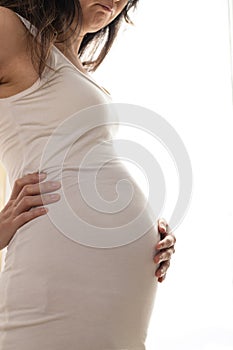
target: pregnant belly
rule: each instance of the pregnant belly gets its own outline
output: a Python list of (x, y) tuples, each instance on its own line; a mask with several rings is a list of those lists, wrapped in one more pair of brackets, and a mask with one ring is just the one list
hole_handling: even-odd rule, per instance
[[(85, 246), (71, 240), (56, 229), (51, 223), (47, 215), (36, 219), (33, 224), (29, 224), (19, 230), (8, 248), (5, 267), (0, 280), (0, 314), (1, 324), (4, 329), (21, 328), (28, 325), (45, 326), (45, 331), (50, 328), (50, 323), (63, 324), (61, 334), (67, 326), (72, 334), (77, 334), (78, 340), (84, 344), (87, 340), (95, 342), (96, 338), (104, 343), (98, 343), (99, 348), (114, 349), (114, 341), (119, 346), (119, 338), (122, 342), (122, 347), (141, 344), (145, 341), (149, 322), (153, 308), (157, 287), (157, 282), (154, 274), (156, 267), (153, 261), (154, 247), (158, 239), (157, 229), (151, 229), (143, 236), (129, 244), (109, 249), (101, 249)], [(3, 311), (7, 309), (8, 319), (7, 324)], [(133, 339), (136, 343), (131, 343)]]
[[(122, 340), (122, 346), (135, 339), (135, 344), (145, 340), (149, 321), (153, 307), (157, 284), (154, 274), (156, 269), (153, 259), (155, 252), (155, 246), (159, 239), (157, 227), (152, 224), (151, 211), (145, 211), (144, 218), (148, 225), (147, 231), (135, 238), (132, 226), (128, 226), (128, 238), (126, 229), (124, 239), (120, 244), (114, 237), (114, 233), (106, 249), (101, 249), (98, 245), (98, 233), (90, 243), (85, 241), (79, 221), (75, 221), (75, 229), (72, 236), (64, 230), (71, 228), (65, 213), (65, 207), (94, 228), (108, 228), (107, 233), (112, 235), (111, 228), (127, 226), (145, 207), (146, 199), (138, 187), (132, 180), (123, 167), (114, 172), (111, 166), (111, 177), (106, 169), (97, 182), (97, 188), (101, 197), (105, 199), (107, 204), (116, 198), (116, 184), (119, 179), (126, 178), (133, 184), (133, 195), (129, 201), (123, 197), (128, 195), (127, 189), (118, 192), (123, 204), (130, 202), (120, 211), (116, 204), (112, 214), (110, 206), (107, 212), (98, 210), (98, 202), (94, 201), (91, 192), (86, 191), (89, 180), (88, 174), (82, 179), (84, 197), (80, 190), (80, 184), (72, 171), (64, 171), (60, 193), (64, 200), (49, 205), (49, 214), (37, 218), (21, 227), (8, 245), (5, 263), (5, 267), (0, 280), (0, 316), (3, 310), (8, 310), (9, 322), (5, 327), (16, 327), (23, 324), (41, 322), (46, 324), (51, 321), (58, 322), (72, 318), (72, 323), (79, 338), (84, 337), (83, 329), (95, 329), (103, 341), (102, 347), (106, 346), (107, 338), (111, 342)], [(89, 333), (89, 341), (93, 333)], [(48, 216), (52, 211), (54, 216)], [(62, 221), (67, 224), (61, 226)]]

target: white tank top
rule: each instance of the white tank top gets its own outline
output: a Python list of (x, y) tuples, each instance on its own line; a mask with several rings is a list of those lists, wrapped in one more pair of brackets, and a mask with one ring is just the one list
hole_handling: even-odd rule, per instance
[[(160, 239), (157, 227), (153, 226), (152, 214), (149, 210), (144, 212), (141, 220), (137, 220), (145, 206), (146, 201), (143, 194), (119, 160), (114, 158), (114, 150), (109, 140), (117, 129), (113, 125), (95, 126), (108, 121), (117, 121), (110, 97), (92, 78), (82, 73), (53, 46), (50, 57), (50, 62), (57, 72), (46, 69), (41, 80), (39, 79), (29, 88), (11, 97), (0, 99), (0, 158), (8, 173), (11, 187), (17, 178), (37, 170), (45, 171), (48, 175), (45, 181), (59, 179), (58, 173), (62, 167), (62, 188), (55, 192), (62, 196), (58, 202), (48, 204), (49, 212), (30, 221), (19, 228), (8, 245), (4, 271), (0, 277), (0, 349), (11, 350), (17, 345), (17, 350), (62, 350), (66, 348), (70, 350), (145, 350), (145, 341), (158, 283), (154, 275), (157, 266), (153, 262), (156, 244)], [(82, 179), (77, 181), (78, 168), (85, 155), (88, 161), (83, 173)], [(100, 142), (104, 146), (95, 152), (95, 146)], [(99, 210), (98, 204), (106, 204), (106, 210)], [(83, 198), (83, 190), (88, 195), (89, 203)], [(117, 233), (112, 234), (111, 228), (118, 228)], [(119, 239), (123, 235), (124, 244), (119, 244)], [(21, 17), (28, 29), (30, 24)], [(113, 244), (104, 249), (109, 240)], [(101, 202), (97, 194), (105, 200)], [(134, 188), (129, 189), (128, 182)], [(112, 157), (115, 161), (107, 162)], [(93, 246), (93, 240), (98, 244)], [(100, 170), (99, 177), (96, 170)], [(128, 181), (119, 183), (123, 179)]]
[[(12, 96), (5, 98), (0, 98), (0, 109), (1, 113), (0, 124), (0, 159), (6, 168), (9, 178), (10, 185), (12, 186), (14, 181), (27, 173), (36, 171), (38, 168), (38, 161), (39, 149), (43, 149), (46, 139), (60, 123), (68, 118), (75, 113), (96, 105), (108, 104), (112, 102), (110, 94), (93, 79), (89, 73), (85, 74), (78, 69), (57, 47), (53, 45), (47, 63), (55, 69), (55, 73), (46, 66), (42, 74), (42, 79), (38, 78), (36, 82), (28, 88)], [(16, 14), (35, 37), (36, 29), (32, 24), (31, 30), (29, 21), (16, 13)], [(117, 129), (117, 125), (103, 129), (107, 137), (114, 134)], [(11, 156), (13, 147), (16, 147), (19, 153), (17, 159)], [(116, 123), (118, 117), (114, 116)], [(47, 170), (41, 168), (40, 171)]]

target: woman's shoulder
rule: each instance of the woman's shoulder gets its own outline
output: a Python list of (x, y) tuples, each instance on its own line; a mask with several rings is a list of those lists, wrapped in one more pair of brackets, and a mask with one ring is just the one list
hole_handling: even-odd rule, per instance
[(0, 55), (0, 98), (3, 98), (11, 96), (32, 85), (38, 77), (38, 75), (31, 62), (31, 55), (28, 49), (28, 38), (26, 34), (28, 31), (16, 13), (10, 9), (0, 6), (0, 48), (1, 46)]
[[(0, 7), (0, 35), (1, 49), (0, 53), (1, 55), (5, 54), (6, 55), (10, 51), (18, 52), (18, 50), (22, 50), (25, 49), (24, 42), (25, 44), (25, 34), (27, 31), (19, 17), (15, 12), (8, 8), (1, 6)], [(7, 47), (9, 49), (7, 50), (2, 50)], [(4, 45), (6, 46), (1, 46)]]
[(18, 58), (22, 59), (22, 56), (26, 54), (27, 50), (27, 44), (26, 29), (17, 15), (11, 10), (7, 8), (0, 6), (0, 48), (1, 46), (0, 55), (0, 80), (6, 80), (7, 77), (9, 81), (10, 76), (13, 72), (12, 67), (12, 63), (18, 59)]

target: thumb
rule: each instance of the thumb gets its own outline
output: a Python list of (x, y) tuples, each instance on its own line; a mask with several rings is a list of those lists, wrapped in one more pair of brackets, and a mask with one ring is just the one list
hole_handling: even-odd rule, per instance
[(166, 233), (167, 227), (167, 223), (165, 219), (164, 218), (160, 218), (158, 221), (159, 232), (160, 231), (162, 233)]

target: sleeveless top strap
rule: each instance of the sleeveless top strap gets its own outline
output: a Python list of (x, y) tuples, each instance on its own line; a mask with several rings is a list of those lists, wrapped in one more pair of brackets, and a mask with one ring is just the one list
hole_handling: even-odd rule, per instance
[(15, 12), (15, 13), (21, 20), (26, 27), (31, 33), (34, 37), (35, 36), (38, 30), (37, 31), (36, 27), (32, 24), (26, 19), (22, 16)]

